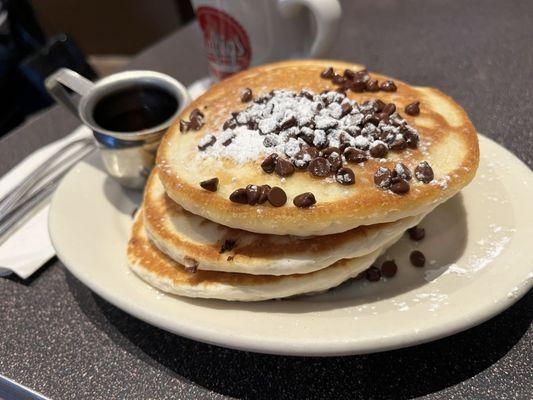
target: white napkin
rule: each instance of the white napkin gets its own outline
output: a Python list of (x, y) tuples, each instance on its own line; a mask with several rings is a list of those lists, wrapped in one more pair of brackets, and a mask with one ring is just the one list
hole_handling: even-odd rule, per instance
[[(55, 254), (48, 232), (48, 222), (49, 198), (46, 204), (42, 207), (32, 216), (5, 241), (0, 244), (0, 276), (9, 274), (13, 272), (25, 280), (37, 270)], [(62, 146), (72, 141), (91, 136), (91, 130), (81, 125), (69, 135), (38, 150), (26, 158), (0, 179), (0, 198), (22, 181), (27, 175)]]

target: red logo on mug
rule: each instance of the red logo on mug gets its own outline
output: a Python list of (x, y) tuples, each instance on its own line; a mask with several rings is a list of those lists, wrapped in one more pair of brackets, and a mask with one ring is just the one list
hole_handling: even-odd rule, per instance
[(202, 6), (197, 9), (197, 18), (201, 28), (202, 28), (209, 66), (213, 74), (220, 79), (245, 69), (249, 67), (252, 55), (250, 42), (247, 33), (237, 21), (229, 15), (218, 9), (206, 6)]

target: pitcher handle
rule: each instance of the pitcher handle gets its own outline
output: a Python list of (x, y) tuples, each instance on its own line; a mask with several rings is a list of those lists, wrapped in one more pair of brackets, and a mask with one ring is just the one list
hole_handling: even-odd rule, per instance
[(76, 72), (66, 68), (61, 68), (45, 79), (45, 86), (50, 94), (58, 103), (63, 105), (77, 117), (79, 118), (77, 103), (64, 87), (66, 87), (83, 97), (90, 89), (94, 83)]

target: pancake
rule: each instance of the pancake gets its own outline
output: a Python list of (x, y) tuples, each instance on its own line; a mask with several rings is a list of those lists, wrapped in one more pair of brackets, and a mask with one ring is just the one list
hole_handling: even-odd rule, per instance
[[(307, 293), (320, 292), (337, 286), (349, 279), (355, 277), (370, 266), (379, 255), (382, 249), (377, 250), (363, 257), (340, 261), (329, 267), (312, 273), (280, 276), (264, 275), (255, 275), (207, 271), (187, 272), (183, 266), (173, 260), (157, 249), (150, 241), (145, 232), (141, 210), (136, 216), (127, 250), (127, 257), (130, 268), (140, 277), (151, 285), (165, 292), (188, 297), (209, 298), (238, 301), (255, 301), (282, 298)], [(389, 245), (400, 237), (393, 239)]]
[[(266, 234), (307, 236), (312, 235), (327, 235), (346, 231), (359, 226), (390, 222), (424, 213), (450, 198), (471, 181), (475, 174), (479, 159), (478, 141), (475, 129), (465, 112), (457, 103), (437, 89), (411, 86), (395, 79), (396, 92), (347, 92), (348, 99), (357, 101), (361, 105), (368, 100), (380, 99), (386, 103), (393, 103), (412, 133), (415, 129), (419, 138), (418, 147), (389, 152), (384, 158), (369, 158), (366, 162), (348, 164), (355, 174), (355, 185), (338, 184), (332, 176), (319, 178), (300, 171), (283, 178), (274, 173), (267, 174), (260, 168), (267, 152), (250, 159), (264, 142), (254, 141), (257, 135), (246, 136), (245, 127), (238, 128), (239, 135), (223, 148), (228, 135), (222, 132), (223, 122), (231, 120), (231, 113), (245, 111), (253, 103), (240, 101), (243, 88), (250, 88), (255, 100), (275, 89), (291, 90), (299, 93), (306, 88), (315, 94), (338, 87), (329, 80), (320, 78), (321, 71), (330, 66), (340, 73), (346, 69), (359, 70), (362, 66), (341, 62), (322, 60), (292, 60), (249, 69), (216, 84), (184, 110), (180, 119), (188, 122), (192, 110), (199, 109), (205, 115), (204, 124), (199, 130), (190, 129), (185, 133), (181, 133), (179, 120), (168, 130), (159, 149), (157, 159), (161, 179), (169, 197), (190, 212), (228, 227)], [(400, 161), (412, 171), (423, 161), (427, 161), (433, 170), (434, 178), (427, 184), (413, 177), (409, 182), (410, 192), (400, 195), (376, 186), (373, 175), (381, 166), (393, 170)], [(268, 203), (252, 205), (232, 202), (229, 197), (236, 189), (245, 188), (248, 184), (278, 186), (288, 195), (286, 205), (275, 207)], [(293, 203), (297, 195), (311, 191), (317, 203), (308, 208), (296, 207)], [(200, 182), (218, 177), (218, 191), (212, 192), (200, 187)], [(420, 115), (413, 116), (406, 113), (404, 107), (416, 101), (420, 101)], [(370, 78), (383, 82), (391, 78), (370, 72)], [(365, 146), (363, 138), (352, 138), (356, 146)], [(312, 140), (320, 139), (316, 129)], [(262, 123), (268, 133), (268, 123)], [(206, 150), (200, 152), (199, 145)]]
[[(194, 265), (200, 270), (222, 271), (261, 275), (286, 275), (311, 272), (327, 267), (341, 259), (359, 257), (375, 251), (409, 228), (418, 224), (424, 215), (406, 218), (390, 223), (359, 227), (342, 233), (324, 236), (304, 237), (257, 234), (226, 227), (189, 213), (167, 196), (158, 176), (158, 172), (155, 168), (148, 180), (144, 193), (143, 210), (145, 228), (152, 243), (171, 258), (184, 265)], [(221, 249), (227, 241), (235, 243), (235, 247), (221, 253)]]

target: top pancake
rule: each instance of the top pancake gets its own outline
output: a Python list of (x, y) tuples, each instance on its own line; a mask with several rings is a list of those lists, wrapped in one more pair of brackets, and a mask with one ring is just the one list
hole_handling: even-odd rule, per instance
[[(180, 118), (188, 120), (191, 111), (198, 107), (205, 115), (205, 125), (198, 131), (191, 130), (180, 134), (179, 120), (169, 129), (160, 146), (157, 160), (161, 180), (169, 197), (188, 211), (226, 226), (256, 232), (282, 235), (289, 234), (302, 236), (338, 233), (363, 225), (388, 222), (423, 213), (454, 195), (474, 177), (479, 159), (478, 141), (475, 129), (463, 109), (449, 97), (434, 88), (413, 87), (396, 79), (397, 92), (373, 92), (355, 93), (349, 90), (346, 95), (360, 104), (367, 100), (381, 99), (386, 103), (394, 103), (402, 117), (419, 132), (419, 148), (388, 152), (385, 160), (372, 159), (360, 164), (349, 164), (356, 177), (356, 184), (348, 186), (337, 184), (334, 179), (313, 177), (308, 172), (299, 172), (282, 179), (278, 175), (265, 173), (260, 166), (265, 156), (241, 163), (229, 158), (203, 157), (197, 148), (200, 141), (208, 132), (219, 138), (224, 121), (231, 117), (231, 112), (245, 110), (251, 104), (240, 102), (243, 88), (251, 88), (255, 98), (278, 88), (298, 92), (305, 88), (315, 93), (337, 88), (331, 81), (320, 77), (320, 72), (331, 65), (340, 74), (344, 69), (361, 70), (362, 66), (341, 62), (322, 60), (285, 61), (262, 66), (242, 72), (215, 85), (185, 109)], [(381, 166), (392, 168), (400, 161), (413, 171), (420, 161), (428, 161), (434, 172), (434, 180), (427, 185), (413, 178), (410, 182), (410, 192), (400, 195), (376, 187), (373, 180), (374, 172)], [(284, 206), (274, 207), (267, 203), (253, 206), (234, 203), (228, 199), (232, 191), (250, 184), (279, 186), (286, 192), (288, 199)], [(304, 192), (312, 192), (318, 202), (310, 208), (298, 208), (293, 205), (292, 198)], [(219, 179), (218, 191), (212, 192), (202, 189), (198, 183), (214, 177)], [(403, 108), (414, 101), (420, 101), (420, 114), (414, 117), (406, 114)], [(390, 78), (370, 72), (371, 78), (381, 82)]]

